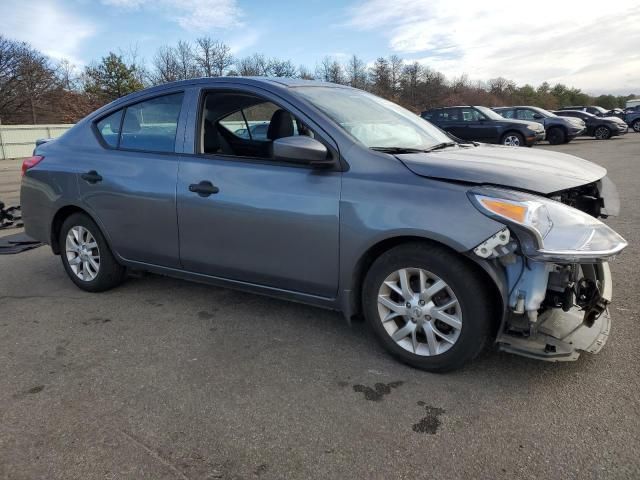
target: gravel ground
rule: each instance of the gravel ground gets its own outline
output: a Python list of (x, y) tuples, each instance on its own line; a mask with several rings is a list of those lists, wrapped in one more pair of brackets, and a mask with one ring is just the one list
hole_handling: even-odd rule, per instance
[[(543, 363), (489, 350), (465, 370), (445, 375), (428, 374), (397, 363), (381, 350), (364, 324), (355, 322), (350, 328), (339, 314), (296, 304), (155, 276), (136, 277), (114, 291), (94, 295), (81, 292), (67, 279), (58, 259), (45, 247), (0, 260), (0, 479), (163, 479), (232, 478), (242, 479), (445, 478), (449, 479), (640, 478), (639, 322), (640, 187), (640, 135), (632, 133), (609, 141), (579, 139), (567, 145), (546, 148), (575, 154), (606, 166), (620, 190), (623, 208), (621, 217), (609, 221), (631, 244), (613, 264), (614, 294), (612, 336), (601, 354), (565, 364)], [(0, 198), (17, 199), (18, 162), (0, 161)]]

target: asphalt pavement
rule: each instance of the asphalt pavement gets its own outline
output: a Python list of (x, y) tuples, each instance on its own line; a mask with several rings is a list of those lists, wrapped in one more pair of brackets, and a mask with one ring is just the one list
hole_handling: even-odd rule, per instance
[[(389, 479), (573, 479), (640, 479), (639, 285), (640, 223), (640, 133), (605, 141), (579, 139), (563, 146), (538, 146), (581, 156), (605, 166), (621, 192), (622, 216), (607, 221), (631, 243), (629, 247), (612, 265), (614, 281), (613, 325), (610, 340), (599, 355), (584, 354), (576, 363), (544, 363), (490, 350), (462, 371), (441, 375), (425, 373), (396, 362), (381, 349), (364, 323), (347, 324), (340, 314), (293, 303), (152, 275), (132, 279), (113, 291), (92, 295), (78, 290), (65, 275), (59, 259), (46, 246), (17, 255), (0, 256), (0, 478), (9, 479)], [(19, 162), (0, 161), (0, 199), (18, 199)]]

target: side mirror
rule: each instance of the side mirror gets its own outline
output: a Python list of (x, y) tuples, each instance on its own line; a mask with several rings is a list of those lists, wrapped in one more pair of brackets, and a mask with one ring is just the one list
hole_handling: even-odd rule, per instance
[(328, 158), (328, 150), (322, 143), (310, 137), (309, 136), (293, 136), (280, 138), (273, 141), (272, 150), (274, 159), (281, 160), (294, 163), (319, 167), (332, 165), (333, 161)]
[(533, 115), (533, 119), (539, 120), (544, 118), (543, 115), (539, 114), (540, 113), (536, 113)]

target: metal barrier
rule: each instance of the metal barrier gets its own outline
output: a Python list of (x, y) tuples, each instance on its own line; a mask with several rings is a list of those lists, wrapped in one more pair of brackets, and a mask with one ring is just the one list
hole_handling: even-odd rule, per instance
[(47, 125), (0, 125), (0, 160), (14, 158), (21, 158), (30, 156), (34, 149), (36, 140), (43, 138), (57, 138), (73, 126), (73, 124), (51, 124)]

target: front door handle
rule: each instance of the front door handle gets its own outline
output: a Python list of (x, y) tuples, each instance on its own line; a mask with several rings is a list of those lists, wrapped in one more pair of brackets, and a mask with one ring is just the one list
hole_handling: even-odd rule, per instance
[(94, 184), (102, 181), (102, 176), (98, 174), (95, 170), (92, 170), (88, 172), (81, 175), (81, 178), (91, 184)]
[(219, 188), (215, 186), (209, 181), (202, 181), (197, 184), (193, 184), (189, 185), (189, 191), (196, 193), (201, 197), (207, 197), (212, 194), (216, 194), (219, 192)]

